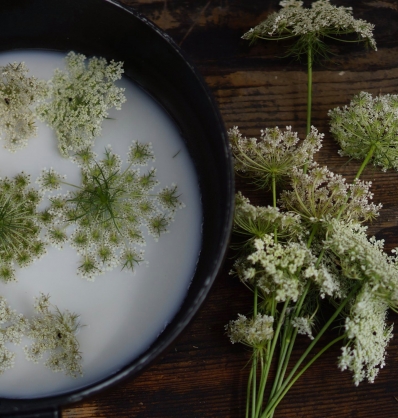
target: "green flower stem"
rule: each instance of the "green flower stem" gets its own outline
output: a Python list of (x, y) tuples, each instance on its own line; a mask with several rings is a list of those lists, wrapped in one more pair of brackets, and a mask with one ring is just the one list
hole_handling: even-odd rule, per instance
[(308, 43), (307, 58), (307, 118), (306, 135), (310, 134), (311, 128), (311, 123), (312, 103), (312, 81), (313, 53), (312, 48), (310, 43)]
[[(290, 333), (288, 350), (285, 359), (280, 375), (279, 381), (278, 381), (276, 389), (279, 390), (279, 389), (282, 385), (283, 381), (290, 359), (290, 358), (294, 345), (298, 332), (297, 328), (292, 329), (292, 327), (289, 328), (291, 328)], [(274, 393), (271, 394), (274, 395)]]
[(306, 245), (308, 247), (306, 248), (310, 248), (313, 239), (317, 232), (319, 228), (319, 224), (314, 224), (312, 227), (309, 239), (308, 240)]
[(369, 150), (367, 155), (363, 161), (355, 177), (355, 179), (359, 179), (363, 171), (366, 167), (370, 161), (376, 149), (376, 144), (373, 144)]
[[(279, 403), (295, 381), (296, 381), (301, 374), (308, 368), (310, 364), (305, 367), (305, 370), (302, 370), (295, 378), (295, 374), (302, 363), (317, 343), (322, 336), (329, 328), (348, 302), (351, 300), (354, 295), (363, 284), (363, 281), (358, 281), (349, 294), (342, 302), (338, 307), (334, 313), (320, 331), (302, 355), (293, 368), (283, 384), (273, 398), (268, 404), (266, 408), (260, 418), (267, 418), (269, 412), (273, 410)], [(288, 383), (293, 379), (293, 383), (292, 384)], [(318, 354), (316, 358), (318, 358), (320, 354)], [(309, 363), (313, 364), (313, 361)]]
[[(277, 202), (276, 183), (276, 178), (275, 173), (272, 173), (272, 189), (273, 203), (273, 207), (276, 208), (277, 206)], [(276, 244), (278, 240), (277, 235), (277, 226), (275, 226), (274, 229), (274, 241)]]
[(276, 178), (275, 173), (272, 173), (272, 186), (273, 204), (274, 209), (277, 205), (276, 190)]
[(294, 344), (297, 333), (297, 329), (293, 327), (290, 322), (285, 324), (284, 331), (281, 342), (281, 348), (279, 361), (273, 385), (271, 391), (269, 399), (272, 399), (277, 389), (279, 389), (282, 384), (283, 380), (290, 357)]
[[(257, 361), (258, 351), (255, 347), (253, 353), (253, 358), (251, 374), (252, 396), (252, 418), (256, 418), (255, 417), (254, 413), (256, 409), (257, 399)], [(254, 318), (257, 315), (258, 311), (258, 288), (256, 285), (254, 288), (253, 313)]]
[[(276, 375), (269, 399), (272, 399), (276, 391), (280, 389), (288, 366), (298, 332), (297, 328), (293, 328), (289, 322), (289, 331), (287, 331), (288, 327), (286, 326), (282, 341), (281, 354), (277, 368)], [(298, 302), (295, 307), (292, 317), (293, 319), (299, 316), (305, 299), (308, 293), (310, 286), (310, 282), (308, 282)], [(311, 244), (313, 235), (314, 235), (318, 229), (318, 225), (314, 225), (312, 229), (310, 237), (307, 243), (307, 247), (309, 248)], [(318, 257), (316, 267), (318, 267), (323, 257), (325, 251), (323, 248)], [(277, 406), (275, 405), (267, 418), (271, 418)], [(289, 389), (293, 384), (293, 382), (289, 387)]]
[[(288, 304), (285, 303), (281, 316), (278, 322), (277, 329), (277, 335), (274, 334), (272, 341), (268, 341), (267, 348), (266, 366), (262, 368), (261, 375), (258, 400), (257, 405), (255, 411), (256, 415), (254, 416), (258, 417), (261, 412), (261, 410), (264, 398), (264, 393), (267, 381), (268, 375), (272, 361), (274, 355), (276, 342), (278, 338), (279, 333), (284, 320), (284, 313), (286, 310)], [(275, 173), (272, 173), (272, 181), (271, 183), (272, 187), (273, 207), (276, 208), (277, 206), (277, 198), (276, 177)], [(276, 305), (274, 297), (273, 299), (271, 316), (275, 317)], [(274, 240), (276, 244), (278, 240), (277, 235), (277, 228), (275, 225), (274, 232)]]
[(63, 181), (60, 181), (60, 184), (72, 187), (78, 189), (82, 190), (84, 189), (80, 186), (73, 184)]
[(248, 382), (247, 387), (246, 409), (246, 411), (245, 418), (251, 418), (249, 417), (250, 409), (251, 389), (252, 379), (253, 373), (254, 361), (252, 361), (251, 366)]
[(267, 360), (265, 368), (262, 373), (261, 384), (259, 388), (259, 394), (257, 402), (256, 411), (256, 417), (260, 416), (261, 409), (263, 401), (266, 384), (272, 360), (281, 329), (285, 319), (287, 309), (291, 299), (287, 299), (284, 304), (282, 309), (272, 341), (271, 347), (267, 357)]
[[(313, 57), (313, 53), (312, 48), (310, 43), (308, 43), (307, 58), (307, 114), (306, 133), (307, 137), (311, 130), (312, 100), (312, 75)], [(305, 172), (306, 174), (308, 166), (307, 162), (303, 167), (304, 174)]]
[[(292, 327), (289, 323), (289, 327), (285, 326), (286, 334), (289, 334), (283, 337), (281, 351), (281, 355), (273, 385), (269, 398), (272, 399), (277, 390), (279, 390), (282, 385), (283, 381), (290, 359), (290, 358), (294, 345), (297, 334), (297, 329)], [(272, 417), (275, 411), (276, 405), (270, 412), (269, 418)]]
[[(281, 387), (283, 379), (285, 375), (290, 358), (295, 342), (297, 334), (297, 329), (292, 326), (290, 320), (289, 323), (284, 325), (285, 327), (281, 343), (281, 349), (277, 367), (276, 375), (274, 380), (269, 399), (272, 399), (275, 391)], [(293, 319), (299, 316), (305, 299), (307, 295), (311, 285), (310, 281), (308, 281), (305, 288), (296, 305), (292, 317)], [(315, 235), (318, 230), (319, 226), (318, 224), (314, 224), (312, 228), (310, 236), (307, 242), (307, 248), (309, 248)], [(318, 263), (321, 261), (318, 257)], [(323, 253), (319, 256), (322, 257)]]
[(261, 418), (270, 418), (273, 416), (275, 409), (286, 394), (294, 384), (309, 367), (325, 352), (332, 346), (346, 337), (346, 335), (344, 334), (334, 339), (334, 340), (329, 343), (316, 354), (303, 368), (285, 388), (278, 398), (274, 403), (273, 407), (269, 410), (267, 414), (264, 412)]
[[(287, 337), (283, 337), (281, 353), (284, 350), (286, 350), (284, 346), (285, 344), (285, 339), (288, 343), (287, 348), (287, 353), (282, 356), (282, 361), (279, 363), (283, 363), (282, 366), (278, 363), (277, 378), (275, 381), (270, 395), (271, 400), (276, 390), (277, 390), (281, 387), (290, 359), (291, 354), (293, 350), (295, 342), (298, 332), (297, 328), (293, 328), (290, 324), (289, 329), (289, 333)], [(300, 299), (294, 310), (293, 315), (293, 319), (299, 316), (301, 311), (302, 306), (310, 287), (310, 282), (308, 282)], [(323, 248), (320, 254), (319, 254), (317, 262), (315, 267), (318, 267), (323, 257), (324, 253), (324, 249)]]
[(255, 410), (257, 391), (257, 349), (254, 349), (252, 365), (252, 414), (252, 418), (257, 418), (255, 414)]
[(258, 312), (258, 288), (256, 285), (254, 288), (254, 295), (253, 312), (254, 316), (256, 316)]

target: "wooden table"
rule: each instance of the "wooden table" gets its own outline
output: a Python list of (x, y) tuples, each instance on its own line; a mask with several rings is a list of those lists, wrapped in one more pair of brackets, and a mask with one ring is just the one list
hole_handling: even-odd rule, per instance
[[(245, 136), (258, 136), (261, 128), (290, 125), (303, 136), (305, 129), (306, 78), (305, 66), (287, 59), (275, 58), (283, 54), (282, 44), (260, 42), (251, 47), (240, 38), (243, 33), (260, 22), (280, 6), (276, 0), (124, 0), (165, 30), (190, 56), (205, 78), (218, 103), (227, 129), (237, 124)], [(83, 418), (94, 417), (123, 418), (140, 417), (161, 418), (244, 417), (245, 391), (250, 353), (243, 346), (230, 344), (223, 326), (238, 313), (249, 313), (252, 297), (237, 280), (228, 275), (232, 260), (227, 260), (206, 303), (184, 334), (160, 360), (136, 379), (117, 386), (112, 390), (63, 410), (64, 418)], [(374, 23), (378, 52), (370, 52), (355, 44), (335, 44), (332, 51), (337, 54), (332, 61), (314, 66), (313, 125), (326, 134), (323, 148), (316, 160), (351, 180), (359, 165), (339, 157), (336, 145), (328, 132), (327, 109), (347, 104), (352, 96), (362, 90), (372, 93), (398, 93), (398, 4), (396, 0), (343, 1), (337, 0), (332, 4), (353, 6), (355, 17)], [(398, 416), (398, 337), (392, 341), (388, 350), (387, 367), (381, 371), (374, 384), (363, 383), (358, 387), (354, 386), (349, 372), (340, 372), (335, 365), (340, 347), (331, 348), (296, 384), (278, 408), (275, 418), (373, 417), (390, 418)], [(373, 181), (374, 200), (384, 205), (379, 218), (370, 228), (371, 233), (385, 240), (388, 251), (398, 245), (397, 231), (398, 199), (397, 192), (398, 174), (394, 172), (382, 173), (378, 170), (368, 169), (362, 178)], [(256, 203), (269, 204), (268, 196), (253, 192), (242, 180), (237, 179), (236, 190), (244, 190)], [(294, 356), (298, 358), (299, 353), (309, 340), (304, 337), (299, 339)], [(398, 320), (398, 315), (391, 313), (390, 321)]]

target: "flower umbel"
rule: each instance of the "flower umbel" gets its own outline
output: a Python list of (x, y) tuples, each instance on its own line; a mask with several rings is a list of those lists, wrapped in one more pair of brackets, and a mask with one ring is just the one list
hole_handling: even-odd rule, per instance
[(0, 374), (4, 373), (8, 369), (12, 368), (14, 364), (15, 353), (11, 352), (7, 346), (9, 343), (20, 344), (22, 338), (28, 325), (28, 321), (24, 317), (24, 316), (11, 309), (6, 300), (0, 296)]
[(365, 285), (352, 306), (350, 314), (345, 321), (345, 328), (347, 335), (347, 343), (342, 349), (342, 354), (339, 358), (339, 368), (343, 371), (347, 369), (353, 372), (353, 379), (356, 386), (361, 382), (366, 379), (371, 383), (373, 383), (378, 373), (385, 365), (386, 348), (392, 337), (392, 326), (387, 325), (386, 321), (388, 305), (381, 299), (373, 296), (370, 288)]
[(314, 164), (307, 173), (300, 169), (292, 169), (291, 176), (292, 191), (282, 191), (281, 198), (282, 207), (300, 215), (303, 222), (314, 224), (325, 224), (336, 217), (341, 218), (347, 221), (356, 220), (365, 221), (374, 219), (377, 215), (382, 205), (376, 205), (370, 202), (373, 196), (370, 190), (371, 183), (366, 183), (356, 179), (353, 184), (348, 185), (343, 177), (328, 170), (327, 167), (322, 167)]
[(81, 326), (78, 320), (79, 316), (68, 311), (61, 312), (58, 308), (54, 307), (52, 312), (49, 300), (49, 296), (42, 294), (36, 301), (35, 307), (37, 314), (30, 322), (27, 336), (35, 341), (30, 345), (25, 347), (25, 352), (27, 359), (37, 363), (47, 352), (48, 356), (45, 361), (46, 366), (55, 372), (61, 371), (67, 375), (74, 377), (82, 375), (81, 356), (79, 349), (79, 344), (75, 334)]
[(372, 48), (376, 50), (376, 44), (372, 32), (375, 26), (361, 19), (355, 19), (352, 15), (352, 8), (343, 6), (339, 7), (331, 5), (328, 0), (319, 0), (312, 3), (310, 8), (303, 8), (303, 1), (292, 0), (279, 2), (282, 8), (279, 12), (273, 13), (264, 21), (243, 35), (243, 39), (254, 41), (258, 39), (273, 40), (282, 40), (292, 38), (296, 38), (295, 42), (287, 54), (299, 57), (307, 54), (308, 50), (311, 50), (312, 56), (318, 55), (327, 56), (327, 46), (323, 43), (324, 38), (343, 40), (342, 35), (352, 35), (356, 36), (358, 42), (364, 42)]
[(95, 138), (101, 134), (102, 128), (102, 122), (108, 115), (108, 110), (113, 107), (120, 110), (122, 103), (126, 100), (123, 93), (124, 89), (118, 87), (114, 84), (123, 74), (122, 63), (112, 61), (108, 64), (104, 58), (92, 57), (87, 64), (85, 55), (70, 52), (66, 58), (66, 72), (56, 70), (50, 84), (52, 96), (50, 101), (38, 107), (38, 116), (54, 129), (58, 138), (60, 151), (63, 156), (68, 157), (72, 153), (91, 147)]
[(342, 149), (338, 152), (343, 156), (348, 156), (356, 159), (363, 160), (369, 155), (374, 164), (381, 167), (383, 171), (391, 168), (398, 169), (398, 95), (381, 95), (374, 97), (370, 94), (366, 92), (361, 92), (352, 98), (349, 106), (339, 107), (329, 111), (330, 121), (330, 130)]
[(0, 180), (0, 279), (6, 282), (15, 280), (15, 265), (22, 267), (26, 267), (45, 253), (46, 249), (45, 242), (40, 238), (41, 226), (41, 214), (37, 210), (37, 206), (41, 199), (39, 193), (29, 186), (30, 179), (28, 175), (21, 173), (12, 179), (5, 178)]
[(263, 348), (272, 338), (274, 333), (273, 326), (274, 318), (271, 316), (259, 314), (252, 318), (245, 318), (247, 317), (238, 313), (238, 319), (230, 322), (225, 328), (227, 331), (232, 343), (242, 343), (250, 347)]
[(48, 89), (46, 83), (34, 77), (28, 77), (28, 70), (23, 62), (19, 63), (14, 62), (0, 68), (0, 134), (5, 142), (4, 147), (13, 152), (26, 146), (29, 138), (36, 136), (37, 132), (37, 127), (35, 123), (35, 109), (37, 105), (45, 99), (48, 93)]
[(329, 230), (327, 238), (324, 242), (325, 248), (332, 252), (338, 257), (338, 263), (344, 276), (354, 282), (359, 280), (367, 283), (367, 287), (371, 292), (374, 297), (378, 297), (386, 304), (394, 309), (398, 310), (398, 276), (397, 259), (394, 255), (389, 256), (383, 250), (384, 240), (377, 240), (373, 237), (369, 238), (366, 233), (366, 227), (355, 223), (342, 222), (334, 219), (329, 225)]
[(306, 269), (314, 266), (314, 259), (309, 249), (303, 244), (299, 242), (275, 243), (273, 234), (269, 234), (260, 239), (254, 240), (255, 251), (250, 254), (247, 258), (248, 262), (255, 271), (253, 279), (258, 287), (266, 294), (272, 294), (276, 301), (280, 302), (289, 299), (296, 301), (298, 297), (302, 292), (305, 286), (307, 279), (305, 272)]
[(260, 139), (243, 137), (236, 126), (228, 132), (232, 148), (235, 164), (235, 170), (245, 177), (249, 178), (260, 187), (265, 188), (271, 188), (273, 179), (277, 182), (286, 178), (293, 167), (302, 167), (312, 162), (314, 154), (320, 149), (323, 136), (313, 126), (310, 132), (304, 140), (300, 142), (297, 134), (288, 126), (285, 131), (281, 131), (278, 127), (261, 131)]
[(253, 244), (256, 239), (261, 239), (266, 235), (277, 232), (279, 239), (289, 240), (295, 238), (300, 238), (304, 232), (298, 215), (292, 212), (281, 212), (278, 208), (270, 206), (267, 207), (255, 206), (250, 203), (249, 199), (245, 197), (238, 191), (235, 202), (234, 231), (235, 235), (240, 238), (239, 246), (242, 246), (246, 249), (253, 248)]
[[(48, 237), (53, 244), (59, 246), (68, 240), (82, 257), (78, 272), (81, 276), (91, 280), (96, 276), (119, 265), (130, 271), (143, 260), (143, 252), (135, 247), (145, 245), (143, 226), (157, 240), (161, 234), (167, 232), (169, 224), (173, 221), (176, 209), (183, 207), (175, 184), (157, 191), (158, 182), (155, 169), (151, 168), (143, 174), (135, 165), (143, 165), (154, 156), (150, 144), (140, 145), (134, 142), (128, 155), (128, 168), (122, 168), (122, 160), (117, 154), (113, 153), (110, 147), (106, 148), (103, 159), (98, 161), (90, 150), (83, 150), (74, 157), (81, 169), (82, 182), (81, 186), (73, 186), (73, 190), (62, 196), (50, 197), (51, 205), (48, 211), (54, 215), (54, 221), (49, 227)], [(51, 170), (45, 170), (38, 180), (38, 184), (45, 184), (55, 190), (66, 183), (62, 177)], [(71, 234), (66, 233), (69, 226), (75, 229)]]

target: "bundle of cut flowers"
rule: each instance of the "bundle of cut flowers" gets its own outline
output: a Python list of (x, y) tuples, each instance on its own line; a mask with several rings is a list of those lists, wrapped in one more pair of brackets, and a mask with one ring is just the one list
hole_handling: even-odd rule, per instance
[[(330, 131), (339, 144), (341, 155), (361, 160), (360, 168), (351, 184), (345, 178), (316, 163), (316, 154), (320, 149), (323, 136), (311, 123), (312, 71), (314, 59), (327, 57), (327, 39), (362, 42), (376, 50), (372, 24), (354, 18), (351, 8), (335, 7), (326, 0), (318, 0), (306, 9), (299, 0), (281, 1), (282, 8), (242, 37), (253, 42), (258, 39), (281, 40), (291, 37), (294, 42), (287, 54), (306, 58), (308, 74), (307, 136), (301, 140), (292, 129), (267, 128), (261, 131), (259, 138), (245, 138), (236, 126), (229, 131), (236, 171), (260, 188), (272, 191), (272, 206), (255, 206), (239, 192), (236, 197), (234, 231), (237, 257), (232, 271), (254, 295), (250, 315), (240, 315), (225, 326), (231, 342), (244, 344), (252, 350), (247, 390), (246, 418), (270, 418), (285, 395), (301, 375), (327, 350), (335, 344), (341, 345), (338, 368), (352, 372), (355, 385), (363, 381), (373, 382), (385, 363), (386, 349), (392, 337), (392, 328), (387, 322), (388, 309), (398, 309), (398, 263), (395, 251), (389, 254), (383, 248), (384, 242), (368, 235), (366, 223), (377, 217), (381, 206), (372, 202), (371, 183), (359, 180), (363, 171), (370, 163), (385, 170), (398, 168), (398, 95), (373, 96), (360, 91), (349, 104), (329, 111)], [(290, 360), (298, 334), (308, 335), (308, 346), (294, 365)], [(318, 321), (321, 300), (328, 300), (333, 310), (324, 324)], [(340, 332), (322, 348), (316, 346), (324, 335), (338, 323)], [(271, 365), (275, 362), (275, 374), (269, 379)]]

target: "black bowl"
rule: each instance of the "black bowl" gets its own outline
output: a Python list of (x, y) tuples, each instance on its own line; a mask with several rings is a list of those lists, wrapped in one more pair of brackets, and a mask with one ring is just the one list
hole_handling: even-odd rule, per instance
[(41, 49), (67, 52), (71, 50), (90, 56), (99, 56), (124, 62), (125, 73), (161, 104), (179, 127), (197, 171), (202, 202), (203, 220), (203, 233), (201, 250), (194, 278), (183, 303), (178, 312), (164, 331), (143, 354), (120, 370), (104, 379), (86, 387), (55, 396), (48, 396), (31, 399), (0, 399), (0, 416), (58, 417), (59, 407), (68, 403), (79, 401), (117, 383), (126, 378), (136, 376), (167, 348), (187, 325), (204, 301), (222, 264), (227, 248), (232, 223), (234, 191), (231, 157), (224, 127), (215, 103), (204, 82), (193, 65), (170, 37), (134, 10), (115, 0), (1, 0), (0, 5), (0, 51), (19, 49)]

